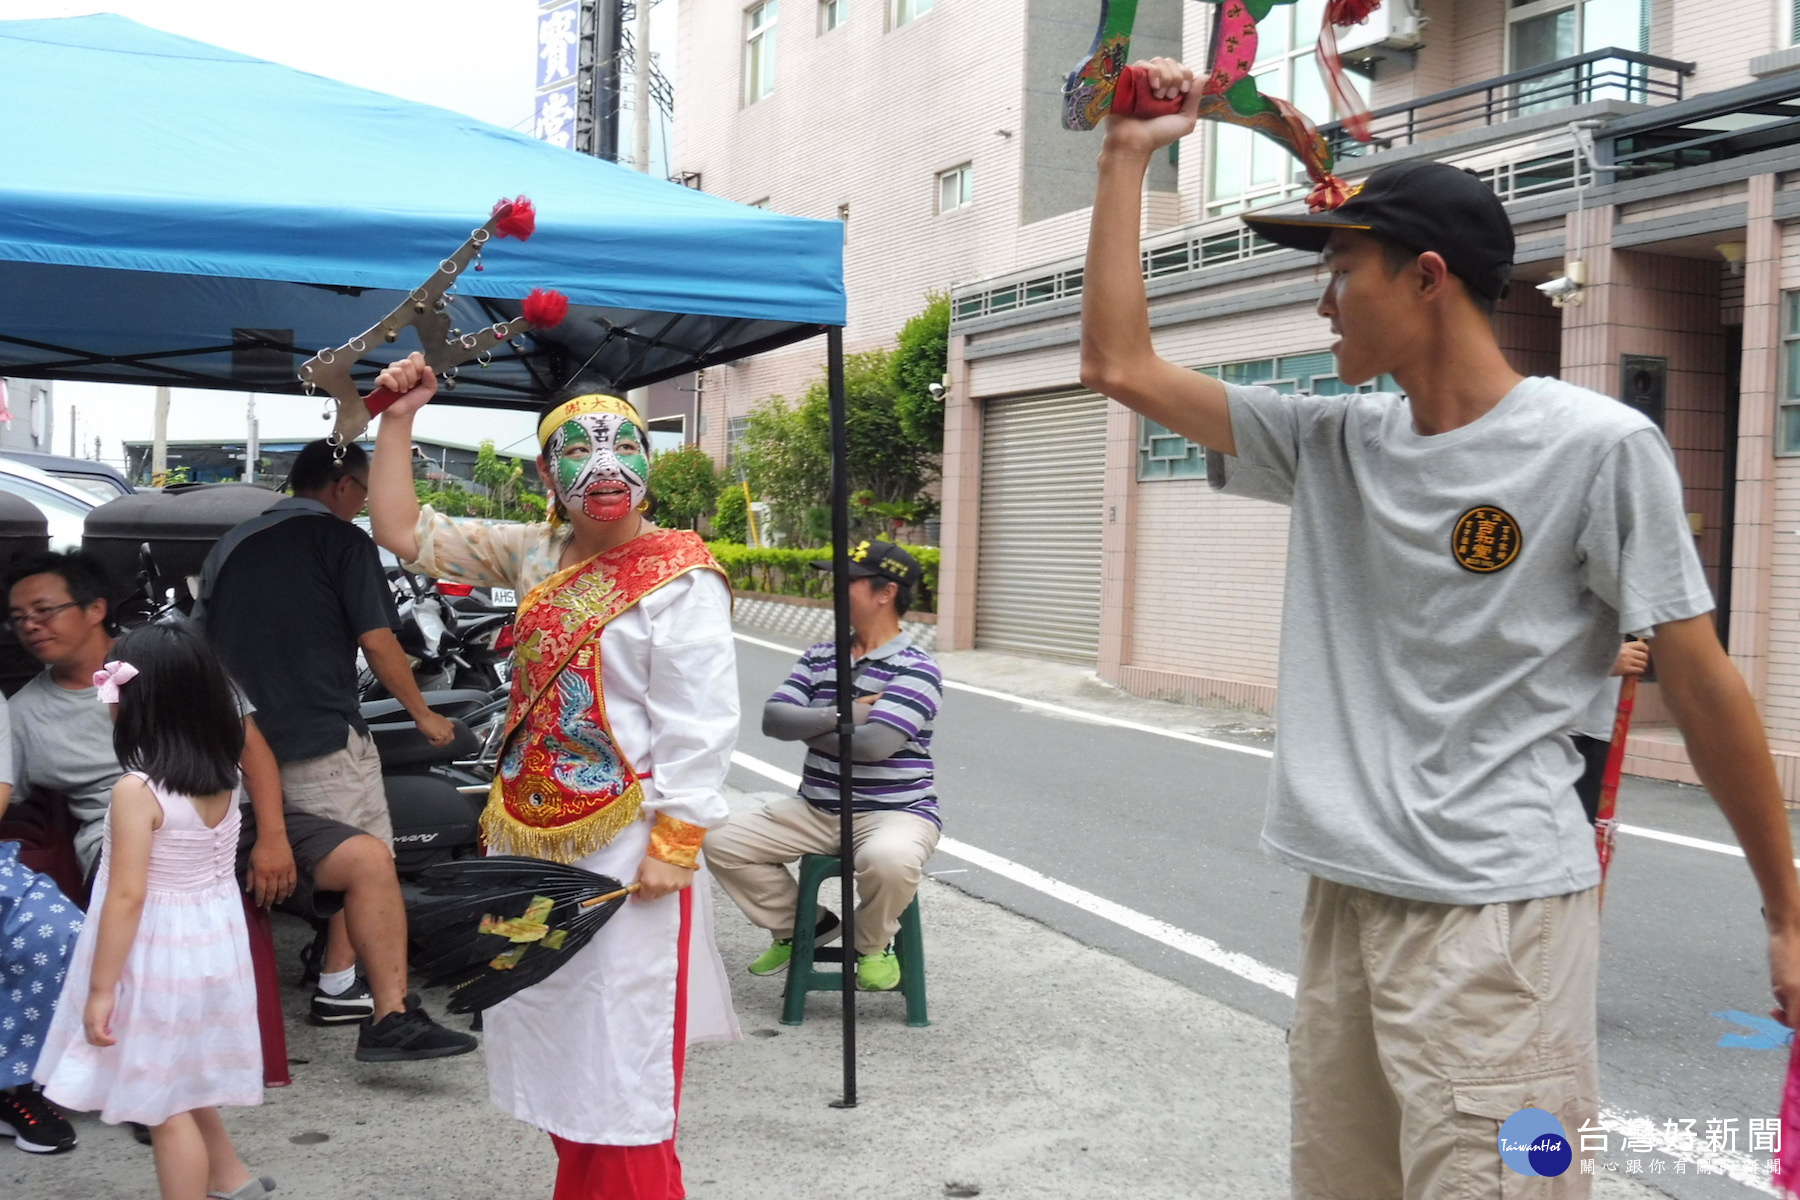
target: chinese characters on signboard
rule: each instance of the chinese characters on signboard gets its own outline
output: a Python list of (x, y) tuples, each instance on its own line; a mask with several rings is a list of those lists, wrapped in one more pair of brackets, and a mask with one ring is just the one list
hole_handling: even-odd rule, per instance
[(537, 92), (534, 110), (533, 137), (565, 148), (575, 148), (580, 44), (580, 3), (576, 0), (546, 5), (537, 15)]

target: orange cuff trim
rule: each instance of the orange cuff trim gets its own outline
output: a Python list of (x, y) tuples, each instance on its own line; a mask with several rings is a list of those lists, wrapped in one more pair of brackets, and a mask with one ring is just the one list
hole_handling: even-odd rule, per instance
[(704, 827), (687, 823), (663, 814), (658, 814), (651, 832), (649, 855), (671, 865), (695, 870), (702, 843), (707, 831)]

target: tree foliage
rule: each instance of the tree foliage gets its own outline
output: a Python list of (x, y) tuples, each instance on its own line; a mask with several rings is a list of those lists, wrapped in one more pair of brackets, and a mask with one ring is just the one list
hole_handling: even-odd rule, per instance
[(905, 323), (899, 334), (891, 362), (895, 412), (901, 427), (912, 441), (929, 447), (932, 452), (941, 452), (945, 409), (942, 393), (932, 394), (931, 385), (940, 383), (946, 371), (951, 311), (948, 293), (929, 293), (927, 307)]
[(648, 484), (656, 503), (657, 523), (666, 527), (694, 528), (698, 521), (712, 511), (718, 492), (719, 484), (712, 459), (697, 446), (685, 445), (656, 455), (650, 462)]
[(498, 456), (493, 440), (485, 440), (480, 444), (471, 476), (479, 490), (471, 490), (455, 479), (441, 481), (415, 480), (415, 490), (419, 500), (448, 515), (524, 521), (542, 521), (546, 516), (545, 498), (532, 490), (536, 475), (528, 474), (524, 460)]
[(748, 543), (749, 519), (745, 494), (742, 486), (735, 483), (725, 482), (718, 495), (716, 508), (710, 519), (713, 537), (724, 542), (743, 544)]
[(773, 396), (749, 412), (733, 466), (744, 473), (754, 493), (769, 501), (776, 530), (791, 541), (804, 536), (807, 509), (819, 505), (828, 494), (830, 479), (827, 427), (822, 413), (807, 413), (805, 404), (791, 406), (782, 396)]

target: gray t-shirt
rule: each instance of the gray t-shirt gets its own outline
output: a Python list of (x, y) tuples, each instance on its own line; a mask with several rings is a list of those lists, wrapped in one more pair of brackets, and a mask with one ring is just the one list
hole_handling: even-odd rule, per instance
[[(69, 796), (71, 812), (80, 824), (73, 842), (84, 871), (91, 871), (99, 857), (112, 788), (125, 772), (114, 751), (112, 715), (109, 706), (99, 702), (95, 686), (69, 690), (56, 683), (47, 669), (28, 681), (11, 699), (9, 716), (16, 798), (22, 800), (31, 787), (43, 787)], [(236, 694), (240, 712), (247, 717), (256, 711), (241, 693)]]
[(1714, 606), (1694, 550), (1672, 455), (1660, 433), (1643, 415), (1609, 398), (1548, 378), (1526, 379), (1480, 420), (1434, 437), (1416, 433), (1405, 397), (1385, 393), (1313, 397), (1228, 385), (1236, 456), (1207, 456), (1214, 488), (1291, 505), (1277, 712), (1279, 734), (1262, 845), (1274, 859), (1311, 874), (1390, 895), (1449, 904), (1484, 904), (1570, 893), (1599, 883), (1592, 833), (1572, 788), (1583, 766), (1567, 735), (1611, 671), (1621, 636), (1708, 612)]
[(32, 678), (11, 698), (10, 723), (15, 753), (16, 780), (15, 795), (21, 798), (32, 787), (44, 787), (70, 796), (72, 812), (80, 824), (75, 836), (75, 848), (84, 871), (91, 870), (99, 854), (111, 789), (123, 773), (113, 748), (113, 725), (109, 707), (98, 702), (96, 688), (66, 689), (57, 684), (47, 670)]
[(1571, 731), (1599, 741), (1610, 741), (1612, 737), (1622, 685), (1623, 677), (1611, 676), (1602, 686), (1582, 712)]

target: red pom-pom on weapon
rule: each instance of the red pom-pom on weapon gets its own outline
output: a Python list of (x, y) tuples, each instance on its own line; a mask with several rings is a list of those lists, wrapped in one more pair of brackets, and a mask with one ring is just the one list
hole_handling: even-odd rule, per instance
[(570, 304), (566, 296), (553, 290), (534, 288), (522, 303), (522, 316), (535, 329), (547, 329), (563, 323)]
[(530, 199), (522, 195), (510, 200), (503, 198), (497, 202), (491, 214), (496, 218), (496, 232), (499, 237), (513, 237), (522, 241), (530, 238), (535, 231), (535, 209)]

